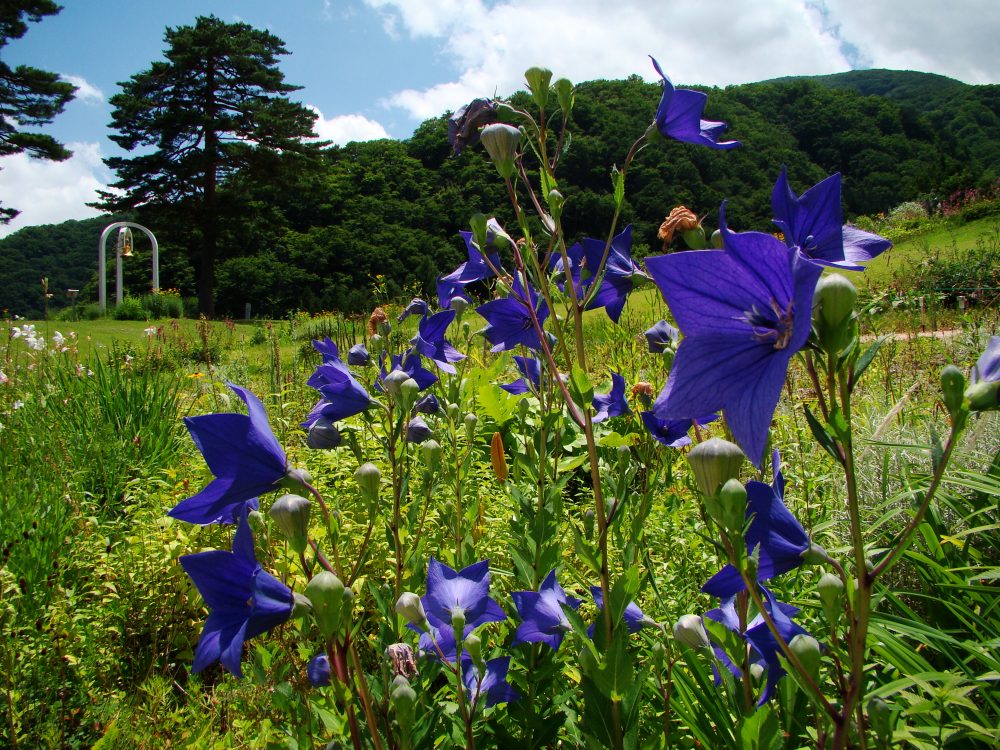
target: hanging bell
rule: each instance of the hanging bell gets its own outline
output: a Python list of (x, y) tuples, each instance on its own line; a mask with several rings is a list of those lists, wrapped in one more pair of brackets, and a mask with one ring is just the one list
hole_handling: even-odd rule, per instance
[(126, 227), (122, 227), (119, 231), (117, 240), (116, 251), (119, 256), (124, 257), (131, 257), (133, 254), (133, 236), (130, 228)]

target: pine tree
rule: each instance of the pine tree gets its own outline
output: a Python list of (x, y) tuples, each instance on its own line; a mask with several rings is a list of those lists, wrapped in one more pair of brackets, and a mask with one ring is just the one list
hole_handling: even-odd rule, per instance
[[(72, 98), (76, 89), (72, 84), (59, 79), (57, 74), (23, 65), (12, 68), (0, 59), (0, 157), (26, 152), (36, 158), (63, 161), (73, 154), (51, 136), (35, 132), (25, 132), (20, 128), (41, 126), (50, 123)], [(0, 6), (0, 51), (10, 40), (22, 38), (28, 29), (28, 22), (38, 22), (45, 16), (57, 14), (62, 8), (50, 0), (5, 0)], [(19, 213), (16, 209), (0, 207), (0, 223), (7, 223)]]
[(210, 317), (214, 311), (215, 266), (218, 256), (221, 222), (239, 207), (220, 199), (220, 192), (235, 176), (266, 179), (276, 160), (297, 154), (315, 154), (320, 144), (303, 141), (313, 137), (314, 112), (286, 97), (301, 87), (286, 84), (277, 64), (279, 55), (288, 54), (283, 42), (276, 36), (243, 23), (227, 24), (214, 16), (197, 18), (195, 25), (167, 29), (165, 58), (121, 85), (122, 91), (110, 99), (113, 108), (111, 127), (119, 133), (110, 137), (126, 151), (139, 151), (134, 157), (110, 157), (104, 162), (117, 173), (118, 181), (111, 186), (120, 192), (102, 192), (99, 208), (114, 212), (139, 208), (140, 213), (159, 210), (190, 225), (190, 251), (197, 270), (199, 310)]

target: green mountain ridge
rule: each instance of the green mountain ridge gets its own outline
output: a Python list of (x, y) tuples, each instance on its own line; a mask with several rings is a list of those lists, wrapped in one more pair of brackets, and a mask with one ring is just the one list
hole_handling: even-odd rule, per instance
[[(729, 123), (727, 136), (741, 140), (744, 148), (722, 152), (658, 138), (639, 153), (629, 173), (620, 228), (632, 224), (633, 252), (638, 258), (661, 250), (656, 228), (675, 205), (688, 205), (714, 230), (719, 204), (728, 199), (727, 217), (735, 229), (770, 230), (770, 193), (783, 164), (799, 193), (836, 171), (842, 172), (845, 218), (886, 211), (906, 200), (942, 201), (959, 188), (990, 185), (1000, 177), (1000, 86), (974, 86), (933, 74), (874, 70), (813, 77), (796, 77), (710, 90), (705, 118)], [(279, 316), (293, 309), (363, 310), (370, 307), (375, 276), (390, 295), (421, 294), (433, 298), (435, 279), (465, 260), (465, 246), (456, 234), (476, 211), (512, 222), (503, 186), (479, 145), (453, 157), (447, 139), (446, 115), (423, 122), (409, 140), (354, 143), (328, 149), (318, 169), (278, 168), (267, 183), (230, 179), (221, 195), (228, 218), (222, 227), (216, 293), (219, 314), (239, 315), (249, 302), (255, 314)], [(648, 126), (660, 97), (660, 87), (633, 76), (624, 80), (583, 82), (577, 86), (569, 146), (558, 167), (559, 188), (567, 200), (563, 220), (572, 238), (605, 236), (613, 209), (609, 173)], [(81, 301), (96, 298), (96, 240), (106, 217), (24, 229), (0, 241), (0, 307), (33, 318), (41, 314), (41, 277), (59, 292), (68, 286), (82, 289)], [(192, 295), (197, 259), (188, 252), (197, 238), (183, 220), (185, 206), (143, 207), (134, 218), (154, 230), (161, 244), (161, 283)], [(148, 290), (149, 260), (138, 242), (139, 257), (126, 265), (125, 287), (136, 294)], [(109, 295), (113, 293), (113, 262), (109, 262)], [(522, 106), (531, 107), (525, 94), (514, 97)]]

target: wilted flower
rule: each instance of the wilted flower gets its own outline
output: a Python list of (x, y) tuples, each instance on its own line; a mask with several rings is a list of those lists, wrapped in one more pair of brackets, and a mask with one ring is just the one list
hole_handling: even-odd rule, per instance
[(773, 412), (777, 404), (791, 357), (805, 344), (811, 331), (812, 296), (822, 269), (770, 235), (757, 232), (734, 233), (725, 228), (724, 205), (719, 214), (725, 249), (682, 252), (645, 259), (646, 263), (685, 336), (678, 350), (666, 385), (652, 409), (659, 419), (693, 418), (723, 410), (736, 441), (755, 465), (760, 466)]
[(374, 335), (379, 333), (381, 326), (388, 323), (388, 315), (382, 307), (375, 307), (369, 318), (367, 326), (369, 335)]
[(483, 98), (478, 98), (455, 111), (448, 121), (448, 139), (455, 155), (459, 155), (465, 146), (474, 144), (479, 140), (480, 130), (483, 126), (498, 121), (496, 102)]
[(233, 539), (232, 552), (213, 550), (180, 557), (180, 563), (197, 587), (210, 611), (195, 651), (192, 671), (198, 673), (217, 660), (238, 679), (242, 677), (240, 662), (244, 642), (281, 624), (291, 616), (293, 602), (292, 593), (288, 587), (262, 569), (255, 556), (253, 536), (249, 526), (247, 512), (243, 512)]
[(701, 92), (684, 89), (675, 89), (654, 58), (650, 57), (656, 71), (663, 80), (663, 91), (660, 103), (655, 116), (655, 124), (662, 136), (693, 144), (707, 146), (717, 149), (731, 149), (742, 145), (739, 141), (718, 141), (728, 126), (722, 122), (708, 121), (700, 119), (708, 96)]
[(168, 515), (194, 524), (231, 523), (242, 513), (244, 504), (261, 494), (276, 490), (289, 471), (285, 454), (270, 428), (263, 404), (249, 391), (232, 383), (227, 384), (247, 406), (248, 415), (229, 413), (189, 417), (183, 420), (215, 479), (198, 494), (182, 501), (169, 511)]
[(581, 600), (568, 596), (559, 584), (553, 568), (542, 583), (538, 592), (528, 591), (518, 591), (511, 594), (519, 615), (522, 620), (515, 633), (513, 644), (541, 642), (546, 644), (554, 650), (558, 650), (565, 633), (570, 630), (570, 625), (562, 608), (564, 604), (575, 610), (579, 608)]
[(841, 201), (841, 176), (838, 172), (815, 185), (800, 196), (796, 196), (787, 181), (787, 171), (784, 166), (772, 192), (772, 207), (775, 223), (781, 228), (786, 243), (802, 252), (810, 260), (823, 265), (840, 267), (850, 270), (864, 270), (862, 263), (869, 261), (891, 247), (892, 243), (884, 238), (843, 224)]
[(412, 647), (405, 643), (395, 643), (390, 645), (385, 649), (385, 654), (390, 664), (394, 676), (401, 676), (408, 679), (417, 675), (417, 667)]
[(674, 208), (661, 224), (658, 231), (658, 238), (663, 241), (663, 252), (667, 251), (676, 232), (683, 233), (700, 227), (701, 223), (697, 216), (688, 208), (682, 205)]
[(591, 422), (596, 423), (603, 421), (608, 418), (630, 414), (630, 409), (625, 398), (625, 380), (619, 373), (611, 372), (612, 384), (611, 390), (606, 394), (595, 394), (591, 403), (596, 413)]

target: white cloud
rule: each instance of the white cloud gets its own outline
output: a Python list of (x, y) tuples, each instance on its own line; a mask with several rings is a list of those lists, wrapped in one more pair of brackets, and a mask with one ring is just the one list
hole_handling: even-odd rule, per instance
[(323, 115), (319, 108), (311, 105), (306, 106), (317, 114), (314, 129), (321, 140), (331, 141), (337, 145), (343, 145), (352, 141), (367, 141), (387, 138), (391, 137), (382, 125), (378, 122), (357, 114), (343, 115), (327, 119)]
[(440, 53), (455, 66), (455, 78), (428, 88), (396, 91), (383, 101), (386, 106), (402, 108), (417, 120), (439, 115), (479, 96), (504, 96), (524, 87), (523, 70), (537, 64), (573, 81), (623, 78), (635, 73), (652, 82), (656, 77), (646, 55), (653, 54), (676, 84), (727, 85), (793, 75), (826, 74), (850, 70), (852, 63), (941, 73), (974, 83), (1000, 82), (1000, 56), (995, 55), (995, 34), (1000, 25), (1000, 4), (993, 0), (969, 0), (951, 5), (934, 0), (885, 0), (863, 3), (852, 0), (730, 0), (724, 7), (695, 0), (619, 0), (612, 6), (602, 0), (364, 0), (382, 16), (385, 29), (390, 35), (440, 39)]
[(459, 72), (454, 80), (423, 90), (409, 89), (393, 93), (384, 103), (407, 110), (413, 118), (427, 118), (457, 107), (478, 96), (495, 94), (503, 96), (523, 87), (523, 70), (537, 64), (573, 81), (623, 78), (635, 73), (652, 82), (656, 77), (647, 55), (653, 54), (676, 83), (724, 85), (788, 75), (838, 72), (849, 68), (838, 39), (824, 27), (821, 15), (800, 0), (734, 0), (714, 17), (701, 0), (675, 0), (669, 4), (644, 0), (619, 0), (611, 9), (605, 0), (504, 0), (489, 5), (478, 0), (364, 0), (382, 14), (387, 29), (415, 37), (440, 38), (443, 54), (452, 60)]
[(105, 187), (108, 175), (101, 160), (100, 146), (96, 143), (67, 143), (67, 147), (75, 154), (63, 163), (34, 159), (22, 153), (0, 159), (0, 200), (4, 207), (20, 209), (21, 213), (9, 224), (0, 226), (0, 238), (26, 226), (53, 223), (96, 216), (102, 212), (85, 206), (86, 202), (97, 200), (97, 190)]
[(103, 92), (98, 88), (90, 83), (84, 78), (79, 76), (63, 74), (59, 77), (77, 87), (75, 95), (76, 100), (92, 104), (103, 103), (105, 99)]

